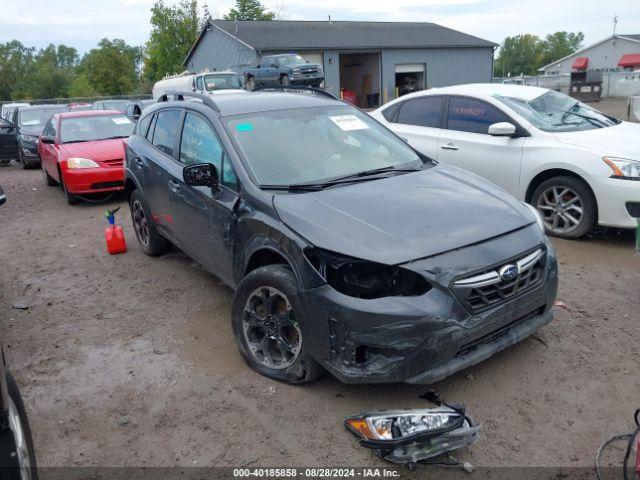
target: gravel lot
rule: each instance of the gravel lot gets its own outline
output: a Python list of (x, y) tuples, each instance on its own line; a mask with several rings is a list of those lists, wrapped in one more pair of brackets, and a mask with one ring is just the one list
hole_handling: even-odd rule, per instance
[[(0, 180), (9, 201), (0, 211), (0, 324), (8, 362), (22, 388), (33, 431), (40, 466), (307, 466), (311, 465), (380, 466), (386, 465), (358, 446), (341, 425), (343, 417), (365, 410), (425, 406), (418, 396), (425, 388), (405, 385), (347, 386), (327, 375), (313, 385), (294, 387), (276, 383), (254, 373), (242, 361), (233, 342), (229, 320), (230, 290), (177, 249), (155, 260), (144, 255), (137, 246), (126, 204), (120, 196), (105, 204), (68, 206), (59, 188), (45, 186), (41, 172), (12, 166), (0, 169)], [(433, 385), (446, 400), (466, 403), (469, 412), (483, 425), (482, 439), (461, 456), (476, 466), (589, 466), (600, 442), (611, 434), (629, 431), (640, 388), (640, 326), (638, 318), (640, 259), (635, 253), (633, 234), (611, 231), (580, 241), (554, 241), (559, 253), (561, 276), (556, 319), (533, 337), (475, 367)], [(104, 209), (122, 205), (118, 220), (124, 224), (130, 252), (117, 256), (107, 255), (103, 239)], [(30, 306), (20, 311), (11, 307), (18, 300)]]

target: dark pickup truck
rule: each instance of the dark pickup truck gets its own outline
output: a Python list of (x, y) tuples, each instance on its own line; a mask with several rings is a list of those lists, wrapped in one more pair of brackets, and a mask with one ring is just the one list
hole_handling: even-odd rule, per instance
[(263, 86), (268, 86), (309, 85), (318, 88), (324, 79), (324, 73), (321, 65), (307, 62), (299, 54), (281, 54), (262, 57), (259, 65), (255, 68), (246, 69), (243, 73), (248, 90), (253, 90), (258, 87)]

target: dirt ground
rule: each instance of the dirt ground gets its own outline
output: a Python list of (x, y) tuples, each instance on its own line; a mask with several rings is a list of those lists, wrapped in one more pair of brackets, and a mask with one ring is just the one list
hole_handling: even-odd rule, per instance
[[(233, 292), (177, 249), (159, 258), (146, 257), (136, 244), (127, 207), (121, 196), (103, 204), (67, 206), (58, 187), (47, 187), (39, 170), (24, 171), (15, 165), (0, 169), (0, 180), (9, 200), (0, 210), (0, 326), (8, 362), (21, 387), (32, 426), (39, 465), (44, 466), (371, 466), (386, 465), (357, 444), (341, 425), (344, 417), (365, 410), (428, 406), (418, 396), (427, 388), (406, 385), (346, 386), (328, 375), (312, 385), (295, 387), (276, 383), (256, 374), (244, 364), (233, 343), (228, 312)], [(482, 424), (482, 440), (460, 456), (477, 466), (590, 466), (597, 446), (611, 434), (631, 431), (633, 410), (640, 405), (640, 328), (638, 309), (640, 266), (632, 233), (609, 232), (579, 241), (554, 241), (560, 261), (559, 305), (555, 320), (532, 337), (480, 364), (432, 386), (447, 400), (465, 403), (471, 415)], [(104, 246), (105, 208), (124, 207), (117, 219), (123, 223), (130, 250), (124, 255), (108, 256)], [(24, 311), (11, 307), (21, 301), (29, 307)]]

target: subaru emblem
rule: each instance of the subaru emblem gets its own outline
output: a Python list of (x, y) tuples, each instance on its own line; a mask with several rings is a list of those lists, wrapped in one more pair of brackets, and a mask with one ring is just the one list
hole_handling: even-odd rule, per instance
[(509, 264), (502, 267), (498, 272), (501, 279), (505, 281), (509, 281), (513, 280), (518, 276), (519, 272), (517, 266), (513, 264)]

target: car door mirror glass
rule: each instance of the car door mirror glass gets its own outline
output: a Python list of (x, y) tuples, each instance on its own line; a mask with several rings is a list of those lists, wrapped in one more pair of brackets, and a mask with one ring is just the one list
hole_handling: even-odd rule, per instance
[(511, 123), (507, 122), (499, 122), (490, 125), (488, 129), (488, 134), (494, 136), (511, 136), (515, 135), (517, 130), (515, 125)]
[(208, 162), (203, 164), (197, 164), (184, 167), (183, 172), (183, 179), (186, 184), (192, 186), (207, 186), (213, 189), (218, 189), (218, 173), (216, 167)]

